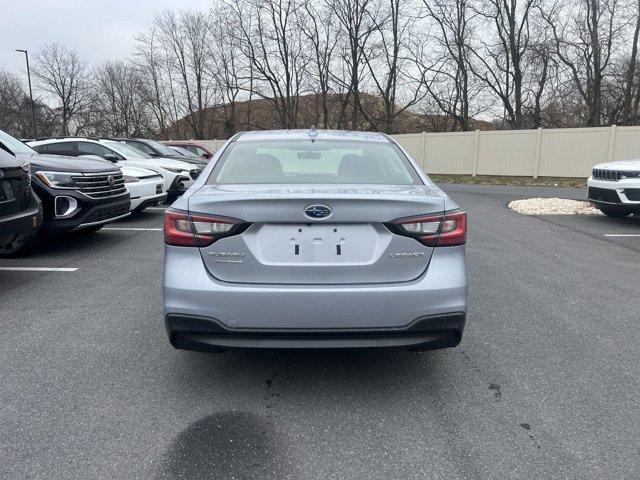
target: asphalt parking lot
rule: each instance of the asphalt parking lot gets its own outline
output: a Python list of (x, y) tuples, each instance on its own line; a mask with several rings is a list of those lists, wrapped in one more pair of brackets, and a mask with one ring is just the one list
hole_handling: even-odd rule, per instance
[[(541, 196), (584, 198), (586, 191), (573, 189), (447, 185), (443, 187), (469, 214), (470, 311), (462, 344), (456, 349), (419, 353), (399, 351), (365, 352), (235, 352), (208, 354), (172, 350), (165, 336), (161, 307), (162, 245), (162, 209), (153, 209), (94, 234), (67, 236), (28, 257), (0, 262), (0, 478), (298, 478), (302, 479), (419, 478), (638, 478), (640, 474), (640, 328), (640, 235), (640, 220), (593, 217), (526, 217), (505, 208), (511, 199)], [(61, 271), (14, 271), (15, 267)]]

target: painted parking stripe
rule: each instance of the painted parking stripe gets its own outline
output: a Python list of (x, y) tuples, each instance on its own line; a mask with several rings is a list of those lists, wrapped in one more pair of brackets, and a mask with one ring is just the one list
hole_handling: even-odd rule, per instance
[(154, 228), (132, 227), (105, 227), (101, 230), (108, 231), (163, 231), (163, 229), (161, 228)]
[(158, 210), (162, 211), (166, 210), (167, 207), (148, 207), (144, 210)]
[(65, 268), (51, 267), (0, 267), (0, 271), (18, 271), (41, 272), (74, 272), (78, 270), (78, 268), (69, 268), (63, 267)]
[(604, 234), (605, 237), (640, 237), (640, 234)]

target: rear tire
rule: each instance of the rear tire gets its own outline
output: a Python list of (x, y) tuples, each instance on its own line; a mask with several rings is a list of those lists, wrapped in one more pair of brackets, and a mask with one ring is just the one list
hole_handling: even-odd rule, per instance
[(37, 242), (37, 236), (34, 236), (26, 238), (19, 238), (17, 234), (12, 241), (6, 244), (0, 246), (0, 258), (6, 258), (17, 257), (27, 255), (33, 251)]
[(613, 209), (603, 207), (599, 207), (600, 211), (606, 215), (613, 218), (623, 218), (628, 216), (631, 212), (623, 210)]

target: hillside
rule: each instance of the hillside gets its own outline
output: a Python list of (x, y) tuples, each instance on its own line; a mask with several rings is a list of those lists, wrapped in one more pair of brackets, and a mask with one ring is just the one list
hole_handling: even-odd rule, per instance
[[(272, 101), (263, 98), (206, 108), (203, 115), (203, 128), (202, 137), (206, 139), (224, 139), (239, 131), (277, 129), (282, 125), (277, 110)], [(406, 109), (395, 118), (393, 134), (412, 133), (427, 131), (450, 131), (454, 123), (451, 118), (439, 115), (423, 115)], [(298, 111), (296, 122), (297, 128), (306, 128), (314, 124), (317, 128), (324, 128), (320, 95), (306, 95), (298, 98)], [(170, 127), (168, 134), (172, 139), (187, 139), (195, 137), (190, 118), (184, 117)], [(384, 104), (379, 98), (366, 94), (361, 94), (361, 101), (363, 108), (370, 118), (380, 118), (384, 110)], [(338, 95), (330, 95), (328, 103), (328, 128), (338, 128), (341, 103)], [(472, 120), (472, 129), (489, 130), (496, 129), (492, 123), (480, 120)], [(372, 130), (372, 124), (361, 114), (358, 124), (358, 130)], [(346, 112), (347, 128), (351, 128), (351, 107)]]

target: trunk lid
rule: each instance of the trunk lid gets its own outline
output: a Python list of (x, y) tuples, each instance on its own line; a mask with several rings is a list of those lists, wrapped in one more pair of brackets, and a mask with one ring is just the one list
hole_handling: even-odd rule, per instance
[[(341, 185), (313, 186), (285, 185), (212, 185), (204, 187), (189, 198), (189, 212), (237, 218), (252, 224), (241, 234), (220, 239), (211, 245), (200, 249), (204, 263), (210, 274), (222, 281), (240, 283), (323, 285), (328, 284), (362, 284), (404, 282), (417, 278), (427, 269), (433, 248), (424, 245), (414, 239), (394, 234), (385, 227), (385, 223), (398, 218), (444, 211), (444, 195), (438, 188), (429, 186)], [(309, 218), (304, 210), (313, 205), (330, 208), (331, 214), (325, 218)]]

